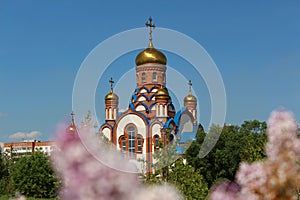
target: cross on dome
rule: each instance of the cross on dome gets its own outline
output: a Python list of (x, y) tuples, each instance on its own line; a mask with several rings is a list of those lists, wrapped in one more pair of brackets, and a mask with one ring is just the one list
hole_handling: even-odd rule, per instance
[(152, 44), (152, 32), (155, 27), (156, 27), (155, 24), (152, 23), (152, 18), (150, 15), (149, 20), (150, 21), (147, 21), (145, 25), (150, 28), (149, 35), (149, 47), (150, 47), (154, 46)]
[(110, 85), (110, 87), (111, 93), (113, 90), (113, 86), (114, 82), (112, 78), (112, 76), (109, 81)]
[(188, 83), (189, 87), (189, 92), (192, 93), (192, 81), (190, 79)]

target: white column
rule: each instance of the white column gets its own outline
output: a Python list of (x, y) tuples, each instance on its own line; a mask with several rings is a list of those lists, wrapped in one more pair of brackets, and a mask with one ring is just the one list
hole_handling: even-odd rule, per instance
[(163, 109), (162, 105), (159, 105), (159, 108), (161, 116), (163, 116)]
[(167, 105), (165, 105), (164, 108), (165, 108), (165, 112), (164, 116), (167, 116), (168, 112), (167, 114)]
[(110, 108), (109, 111), (109, 119), (112, 119), (112, 108)]
[(114, 119), (118, 118), (117, 117), (117, 110), (118, 109), (114, 108)]

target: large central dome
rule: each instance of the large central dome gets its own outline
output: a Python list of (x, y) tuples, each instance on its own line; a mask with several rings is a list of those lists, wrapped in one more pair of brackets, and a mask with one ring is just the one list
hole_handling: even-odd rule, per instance
[(137, 66), (148, 63), (157, 63), (161, 64), (166, 65), (167, 61), (167, 59), (165, 55), (161, 52), (153, 47), (152, 43), (150, 41), (149, 47), (138, 54), (135, 61)]

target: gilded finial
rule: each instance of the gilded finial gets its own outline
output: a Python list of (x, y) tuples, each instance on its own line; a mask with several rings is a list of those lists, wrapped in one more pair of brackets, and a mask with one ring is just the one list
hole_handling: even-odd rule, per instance
[(112, 94), (113, 90), (113, 86), (114, 82), (112, 78), (112, 76), (109, 81), (110, 85), (110, 91)]
[(189, 93), (192, 94), (192, 81), (190, 79), (188, 83), (189, 87)]
[(153, 47), (152, 40), (152, 31), (155, 27), (155, 24), (152, 23), (152, 18), (150, 15), (149, 19), (150, 20), (146, 22), (146, 27), (149, 27), (150, 28), (149, 35), (149, 48), (152, 48)]

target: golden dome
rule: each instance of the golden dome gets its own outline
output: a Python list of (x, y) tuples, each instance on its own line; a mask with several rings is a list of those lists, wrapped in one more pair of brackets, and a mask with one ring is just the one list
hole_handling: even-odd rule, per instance
[(138, 54), (135, 61), (137, 66), (147, 63), (157, 63), (161, 64), (166, 65), (167, 61), (167, 59), (165, 55), (161, 52), (153, 47), (152, 43), (150, 41), (149, 47)]
[(75, 132), (76, 128), (75, 126), (71, 125), (67, 128), (67, 132)]
[(113, 92), (111, 89), (110, 93), (108, 93), (105, 97), (105, 101), (118, 101), (119, 97), (114, 93)]
[(155, 99), (164, 99), (168, 100), (170, 98), (169, 95), (168, 91), (162, 87), (159, 89), (158, 90), (155, 94)]
[(192, 93), (192, 82), (190, 79), (188, 83), (189, 87), (189, 93), (184, 99), (184, 103), (197, 103), (197, 99)]
[(191, 92), (190, 94), (185, 97), (184, 100), (185, 104), (186, 102), (190, 102), (197, 103), (197, 99), (194, 95), (193, 96)]

